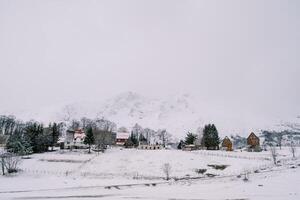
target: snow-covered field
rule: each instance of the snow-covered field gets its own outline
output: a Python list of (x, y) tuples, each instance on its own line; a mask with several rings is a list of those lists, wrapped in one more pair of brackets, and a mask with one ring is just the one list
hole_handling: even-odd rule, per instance
[[(191, 199), (300, 199), (298, 187), (300, 181), (300, 162), (291, 159), (291, 154), (288, 149), (278, 151), (281, 162), (280, 166), (274, 167), (269, 152), (252, 153), (246, 152), (200, 151), (189, 152), (174, 150), (143, 150), (114, 148), (108, 150), (103, 154), (90, 154), (80, 151), (76, 152), (60, 151), (32, 155), (30, 159), (24, 159), (20, 167), (23, 171), (12, 176), (0, 176), (0, 199), (72, 199)], [(179, 179), (185, 178), (185, 180), (177, 180), (165, 181), (162, 166), (165, 162), (171, 165), (171, 177)], [(207, 173), (218, 175), (212, 179), (196, 173), (194, 169), (207, 169)], [(207, 165), (228, 165), (224, 170), (217, 170)], [(243, 181), (245, 172), (249, 173), (249, 181)], [(187, 177), (199, 179), (186, 180)]]

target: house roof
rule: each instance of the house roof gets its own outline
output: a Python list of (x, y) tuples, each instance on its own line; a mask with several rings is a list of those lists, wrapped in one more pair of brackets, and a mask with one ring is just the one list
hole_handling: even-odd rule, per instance
[(75, 131), (74, 137), (75, 139), (79, 138), (80, 139), (84, 139), (86, 135), (85, 132), (81, 129), (79, 129)]
[(251, 132), (247, 139), (251, 137), (255, 137), (258, 138), (253, 132)]
[(222, 141), (222, 145), (226, 143), (231, 143), (232, 144), (231, 140), (226, 136)]
[(229, 136), (225, 136), (224, 140), (227, 139), (231, 140), (227, 137)]
[(128, 139), (129, 137), (129, 133), (123, 132), (117, 132), (116, 140), (117, 139)]

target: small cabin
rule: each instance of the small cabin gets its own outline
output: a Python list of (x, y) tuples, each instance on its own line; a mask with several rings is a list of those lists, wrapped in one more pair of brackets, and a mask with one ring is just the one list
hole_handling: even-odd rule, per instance
[(233, 151), (233, 145), (230, 139), (226, 136), (223, 140), (221, 146), (223, 150), (229, 151)]
[(251, 151), (260, 151), (260, 141), (259, 137), (258, 137), (252, 132), (251, 132), (247, 139), (248, 150)]

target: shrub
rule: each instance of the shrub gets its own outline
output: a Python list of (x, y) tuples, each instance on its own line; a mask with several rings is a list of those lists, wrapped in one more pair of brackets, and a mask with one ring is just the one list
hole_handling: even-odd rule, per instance
[(223, 170), (229, 166), (227, 165), (206, 165), (213, 168), (217, 170)]
[(0, 156), (0, 161), (2, 168), (3, 172), (3, 176), (5, 174), (4, 170), (5, 168), (8, 173), (14, 173), (18, 172), (18, 167), (21, 161), (21, 159), (20, 157), (15, 155), (16, 154), (9, 153), (5, 153)]
[(209, 173), (205, 174), (209, 177), (213, 177), (217, 176), (217, 175)]
[(194, 171), (198, 174), (203, 174), (208, 170), (206, 169), (197, 169)]

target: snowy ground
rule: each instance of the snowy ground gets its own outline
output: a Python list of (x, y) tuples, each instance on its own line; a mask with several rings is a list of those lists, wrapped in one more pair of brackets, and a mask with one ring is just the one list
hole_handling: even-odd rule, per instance
[[(32, 155), (31, 159), (23, 160), (21, 167), (22, 172), (13, 176), (0, 176), (0, 199), (127, 199), (296, 199), (300, 199), (299, 189), (300, 179), (300, 161), (291, 159), (290, 153), (287, 148), (279, 151), (281, 166), (273, 167), (269, 152), (252, 153), (244, 152), (200, 151), (188, 152), (173, 150), (159, 150), (153, 151), (129, 149), (111, 149), (103, 154), (88, 154), (84, 152), (76, 152), (62, 151)], [(203, 176), (195, 173), (195, 169), (206, 168), (208, 173), (219, 175), (214, 178), (204, 178), (192, 180), (165, 181), (163, 172), (161, 168), (164, 163), (170, 163), (172, 167), (171, 176), (174, 178), (199, 177)], [(224, 170), (216, 170), (207, 166), (209, 164), (224, 164), (229, 166)], [(249, 181), (243, 181), (244, 175), (236, 177), (249, 171)], [(260, 173), (252, 173), (255, 171)]]

